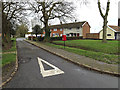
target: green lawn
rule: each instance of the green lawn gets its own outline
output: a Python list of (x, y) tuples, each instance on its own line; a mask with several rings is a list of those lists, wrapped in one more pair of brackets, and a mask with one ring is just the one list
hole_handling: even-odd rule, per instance
[(3, 54), (2, 57), (3, 58), (2, 61), (2, 66), (7, 65), (5, 64), (9, 64), (16, 61), (16, 54), (14, 53), (11, 53), (7, 54)]
[[(57, 43), (55, 44), (50, 43), (44, 43), (44, 44), (49, 46), (58, 48), (63, 49), (67, 51), (81, 55), (91, 58), (95, 59), (96, 60), (104, 62), (110, 64), (119, 64), (120, 62), (120, 60), (118, 60), (118, 55), (115, 54), (118, 54), (118, 41), (108, 41), (108, 43), (102, 43), (102, 41), (100, 40), (68, 40), (70, 41), (66, 41), (66, 45), (69, 45), (65, 47), (65, 49), (64, 48), (63, 44), (65, 43), (62, 41), (53, 41), (53, 43)], [(60, 45), (56, 45), (56, 44), (62, 44)]]
[[(109, 41), (106, 43), (102, 43), (102, 41), (100, 40), (69, 40), (65, 42), (66, 44), (66, 45), (81, 49), (89, 51), (100, 52), (108, 54), (118, 54), (118, 41)], [(62, 41), (53, 41), (53, 43), (60, 44), (62, 44), (63, 46), (64, 42)]]
[(16, 51), (16, 39), (14, 38), (12, 38), (13, 42), (11, 49), (4, 51), (3, 50), (4, 53), (2, 55), (2, 61), (0, 61), (2, 64), (3, 65), (0, 65), (1, 66), (5, 66), (6, 65), (16, 61), (16, 53), (8, 53), (6, 52), (11, 52)]

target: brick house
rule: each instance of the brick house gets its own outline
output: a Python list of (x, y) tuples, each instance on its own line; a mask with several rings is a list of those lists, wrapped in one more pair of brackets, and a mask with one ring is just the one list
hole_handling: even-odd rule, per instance
[(57, 25), (53, 25), (49, 26), (51, 32), (50, 36), (53, 37), (60, 37), (64, 34), (65, 35), (67, 35), (67, 37), (76, 37), (83, 36), (81, 37), (86, 38), (86, 34), (89, 33), (90, 33), (90, 26), (88, 22), (84, 21), (82, 22), (78, 22), (63, 24)]

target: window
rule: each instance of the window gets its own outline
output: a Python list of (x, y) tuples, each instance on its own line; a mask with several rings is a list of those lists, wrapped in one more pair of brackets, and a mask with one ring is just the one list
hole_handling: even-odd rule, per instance
[(62, 29), (59, 30), (62, 31)]
[(57, 29), (54, 29), (54, 31), (57, 31)]
[(59, 35), (62, 36), (62, 34)]
[(54, 32), (53, 34), (53, 38), (55, 36)]
[(111, 36), (111, 34), (107, 34), (107, 36)]
[(66, 36), (69, 36), (69, 34), (66, 34)]
[(78, 30), (80, 27), (77, 27)]
[(57, 34), (56, 32), (56, 36), (59, 36), (58, 32)]

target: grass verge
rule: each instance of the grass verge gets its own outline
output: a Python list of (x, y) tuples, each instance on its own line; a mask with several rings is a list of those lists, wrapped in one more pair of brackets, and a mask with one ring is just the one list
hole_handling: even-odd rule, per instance
[(3, 53), (2, 56), (2, 62), (1, 60), (2, 65), (0, 65), (1, 68), (1, 66), (4, 67), (6, 65), (10, 64), (16, 61), (16, 53), (11, 53), (14, 51), (16, 51), (16, 39), (14, 38), (10, 39), (14, 42), (11, 43), (13, 43), (11, 49), (4, 51), (2, 52), (9, 52), (7, 53)]
[[(113, 54), (118, 55), (118, 47), (119, 41), (109, 41), (106, 43), (102, 43), (102, 41), (100, 40), (69, 40), (65, 42), (66, 45), (69, 46), (76, 48), (85, 50), (89, 51), (100, 52), (108, 54)], [(53, 41), (53, 43), (64, 45), (64, 43), (63, 41)]]
[(54, 47), (61, 49), (62, 49), (66, 50), (66, 51), (78, 54), (84, 56), (95, 59), (96, 60), (104, 62), (110, 64), (119, 64), (120, 62), (120, 60), (118, 60), (118, 55), (114, 55), (106, 54), (101, 52), (97, 52), (85, 50), (77, 48), (69, 47), (65, 47), (66, 48), (64, 49), (64, 47), (65, 46), (59, 45), (57, 45), (49, 43), (44, 43), (44, 44), (49, 46)]
[(16, 38), (12, 38), (11, 41), (12, 39), (12, 46), (9, 50), (5, 50), (2, 52), (11, 52), (16, 51)]
[(3, 54), (2, 57), (3, 58), (2, 61), (2, 66), (4, 66), (11, 63), (16, 61), (16, 54), (14, 53), (10, 53), (8, 54)]

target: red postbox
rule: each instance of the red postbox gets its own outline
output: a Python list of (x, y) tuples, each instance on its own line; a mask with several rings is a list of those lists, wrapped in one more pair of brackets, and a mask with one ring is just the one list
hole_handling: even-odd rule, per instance
[(66, 35), (62, 35), (62, 41), (66, 41), (67, 39), (66, 40)]

